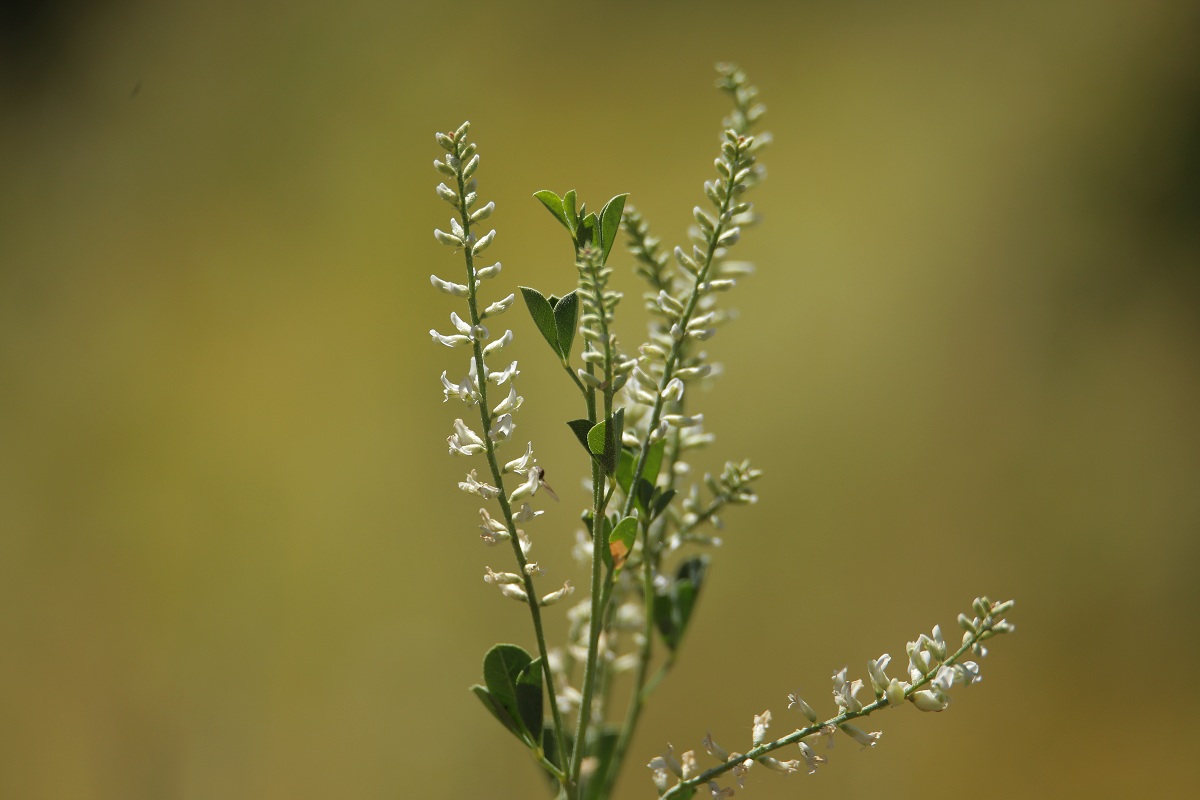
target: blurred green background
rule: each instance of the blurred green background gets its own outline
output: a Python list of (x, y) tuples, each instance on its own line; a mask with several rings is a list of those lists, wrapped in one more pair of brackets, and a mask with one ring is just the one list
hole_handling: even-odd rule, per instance
[[(694, 468), (748, 456), (767, 470), (758, 505), (733, 512), (683, 660), (649, 708), (619, 795), (653, 797), (645, 762), (667, 744), (696, 748), (707, 729), (727, 748), (745, 747), (753, 713), (774, 709), (778, 734), (791, 729), (790, 690), (829, 710), (828, 676), (953, 620), (977, 593), (1017, 598), (1017, 636), (997, 642), (980, 685), (959, 693), (947, 714), (882, 713), (882, 746), (864, 753), (846, 739), (815, 778), (753, 773), (746, 793), (758, 798), (1189, 796), (1195, 787), (1200, 536), (1200, 40), (1200, 9), (1188, 2), (785, 3), (103, 3), (5, 4), (0, 131), (0, 798), (249, 798), (542, 797), (540, 778), (517, 746), (468, 693), (486, 647), (501, 639), (533, 646), (524, 612), (479, 579), (506, 559), (478, 542), (476, 505), (453, 486), (467, 466), (444, 451), (455, 407), (442, 405), (437, 375), (463, 361), (427, 338), (454, 306), (427, 283), (431, 271), (452, 278), (459, 263), (430, 234), (450, 210), (434, 196), (434, 132), (471, 118), (482, 155), (481, 192), (494, 201), (503, 294), (524, 283), (561, 293), (573, 280), (565, 238), (530, 192), (575, 187), (594, 205), (624, 190), (669, 243), (680, 241), (711, 168), (724, 101), (711, 87), (714, 60), (739, 60), (762, 89), (776, 143), (764, 158), (771, 177), (755, 194), (765, 222), (737, 248), (761, 269), (732, 296), (743, 317), (712, 342), (727, 374), (699, 404), (718, 440)], [(586, 580), (569, 559), (584, 467), (563, 421), (572, 394), (523, 314), (511, 314), (524, 406), (517, 438), (532, 438), (562, 499), (533, 530), (547, 583)], [(640, 336), (639, 287), (619, 251), (616, 284), (629, 293), (624, 341)]]

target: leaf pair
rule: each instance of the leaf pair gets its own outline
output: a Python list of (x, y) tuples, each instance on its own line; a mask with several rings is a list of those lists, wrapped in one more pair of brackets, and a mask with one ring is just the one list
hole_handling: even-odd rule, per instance
[(617, 195), (607, 202), (598, 216), (594, 213), (586, 214), (586, 203), (576, 210), (576, 190), (570, 190), (561, 198), (549, 190), (542, 190), (533, 194), (571, 234), (577, 257), (583, 247), (590, 245), (597, 248), (601, 252), (600, 265), (606, 263), (619, 229), (624, 206), (628, 194)]
[(501, 724), (531, 748), (541, 748), (543, 744), (543, 675), (541, 658), (534, 659), (519, 646), (511, 644), (496, 644), (485, 655), (483, 669), (485, 686), (475, 685), (470, 689)]
[(598, 460), (607, 475), (612, 475), (616, 471), (621, 451), (621, 441), (624, 419), (624, 407), (615, 411), (610, 419), (593, 424), (590, 420), (582, 418), (568, 421), (568, 425), (590, 455)]
[(565, 364), (569, 359), (575, 334), (578, 315), (578, 296), (574, 290), (561, 298), (552, 295), (549, 299), (535, 289), (528, 287), (520, 287), (523, 297), (536, 326), (547, 342)]

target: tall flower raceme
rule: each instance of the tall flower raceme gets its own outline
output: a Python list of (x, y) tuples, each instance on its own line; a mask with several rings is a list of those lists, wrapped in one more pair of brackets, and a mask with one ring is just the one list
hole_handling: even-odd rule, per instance
[[(569, 234), (574, 269), (562, 271), (575, 286), (560, 296), (521, 286), (521, 296), (538, 331), (579, 393), (579, 406), (562, 418), (582, 447), (592, 502), (582, 510), (576, 555), (589, 569), (587, 597), (567, 610), (568, 632), (563, 647), (547, 647), (541, 610), (572, 592), (570, 581), (549, 593), (534, 587), (544, 568), (531, 558), (532, 539), (524, 528), (541, 514), (532, 504), (545, 485), (531, 445), (517, 437), (515, 415), (524, 400), (516, 391), (517, 363), (502, 358), (512, 330), (494, 337), (488, 326), (515, 303), (515, 293), (488, 303), (479, 295), (482, 285), (500, 273), (500, 263), (483, 264), (496, 231), (481, 232), (495, 205), (479, 202), (475, 178), (480, 161), (466, 124), (436, 137), (445, 154), (434, 166), (445, 178), (436, 191), (456, 211), (447, 231), (434, 231), (437, 239), (463, 255), (461, 278), (431, 276), (434, 287), (467, 303), (450, 314), (450, 329), (430, 332), (436, 343), (471, 350), (464, 371), (440, 376), (444, 397), (467, 405), (468, 413), (454, 421), (447, 442), (451, 454), (475, 461), (458, 486), (480, 498), (482, 540), (491, 546), (509, 542), (515, 564), (485, 568), (484, 580), (528, 608), (537, 646), (536, 657), (514, 644), (497, 644), (484, 656), (484, 683), (471, 688), (497, 720), (521, 741), (551, 780), (561, 800), (600, 800), (611, 797), (647, 700), (675, 663), (708, 571), (709, 555), (677, 556), (686, 547), (717, 545), (727, 509), (758, 500), (752, 485), (762, 474), (745, 460), (727, 462), (722, 473), (694, 478), (684, 456), (713, 442), (694, 395), (722, 371), (707, 350), (730, 314), (723, 299), (754, 267), (727, 256), (757, 218), (746, 195), (765, 175), (758, 158), (770, 136), (754, 130), (765, 112), (745, 74), (734, 65), (719, 65), (718, 85), (734, 106), (724, 123), (715, 176), (704, 184), (705, 206), (694, 207), (689, 246), (668, 254), (643, 217), (620, 193), (591, 214), (573, 191), (534, 193)], [(811, 724), (770, 742), (771, 712), (755, 715), (746, 753), (729, 753), (707, 736), (703, 748), (719, 765), (702, 771), (695, 751), (663, 754), (649, 763), (660, 795), (685, 799), (702, 788), (721, 798), (743, 787), (748, 770), (757, 764), (779, 772), (813, 771), (827, 759), (817, 753), (818, 739), (846, 734), (870, 748), (881, 734), (860, 729), (851, 721), (905, 701), (922, 710), (942, 711), (954, 686), (978, 681), (978, 665), (962, 656), (983, 653), (981, 641), (1012, 629), (1002, 616), (1012, 606), (979, 599), (972, 620), (962, 615), (964, 646), (951, 655), (938, 628), (909, 644), (907, 678), (889, 677), (887, 654), (867, 664), (868, 683), (841, 670), (833, 676), (838, 715), (823, 721), (798, 694), (789, 698)], [(614, 272), (608, 262), (621, 229), (638, 275), (650, 285), (644, 300), (653, 317), (645, 340), (635, 349), (622, 348), (615, 326), (622, 293), (610, 287)], [(799, 758), (781, 759), (773, 752), (794, 743)]]

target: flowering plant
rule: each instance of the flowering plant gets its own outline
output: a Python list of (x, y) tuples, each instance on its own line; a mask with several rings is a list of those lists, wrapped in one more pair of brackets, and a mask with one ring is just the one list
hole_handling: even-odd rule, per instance
[[(671, 260), (640, 214), (620, 194), (590, 214), (573, 192), (538, 191), (534, 195), (566, 231), (573, 245), (578, 288), (561, 297), (519, 288), (535, 327), (578, 392), (583, 415), (567, 420), (590, 472), (591, 506), (584, 510), (575, 554), (590, 570), (588, 597), (568, 610), (569, 634), (564, 647), (547, 646), (542, 611), (574, 593), (569, 579), (550, 592), (536, 587), (546, 568), (530, 557), (533, 539), (525, 529), (543, 513), (532, 504), (539, 492), (552, 495), (531, 444), (516, 443), (514, 415), (524, 402), (514, 386), (518, 364), (497, 361), (514, 333), (493, 336), (487, 325), (517, 304), (515, 292), (485, 305), (483, 283), (500, 275), (501, 263), (483, 263), (497, 231), (480, 232), (496, 207), (480, 199), (475, 178), (481, 160), (464, 124), (435, 138), (445, 153), (434, 165), (445, 178), (436, 193), (455, 209), (448, 231), (435, 230), (436, 239), (463, 255), (462, 283), (431, 275), (432, 285), (467, 306), (450, 314), (452, 332), (430, 331), (434, 341), (471, 352), (464, 378), (441, 373), (444, 396), (473, 408), (471, 422), (456, 418), (448, 442), (450, 453), (487, 461), (467, 473), (459, 488), (480, 498), (481, 536), (486, 545), (508, 545), (514, 561), (508, 572), (485, 567), (484, 580), (528, 608), (537, 654), (514, 644), (496, 644), (483, 658), (483, 682), (471, 690), (545, 771), (561, 800), (598, 800), (611, 796), (647, 698), (675, 663), (705, 580), (710, 556), (693, 551), (721, 544), (712, 532), (730, 506), (757, 502), (753, 484), (762, 474), (746, 461), (727, 463), (721, 474), (690, 483), (685, 455), (712, 442), (694, 396), (718, 371), (703, 346), (731, 316), (720, 300), (754, 269), (727, 256), (757, 217), (745, 196), (765, 176), (758, 158), (771, 137), (753, 132), (765, 112), (745, 74), (733, 65), (718, 65), (718, 87), (732, 99), (712, 179), (703, 185), (709, 208), (695, 207), (690, 249), (675, 247)], [(864, 747), (875, 747), (882, 733), (864, 731), (852, 722), (881, 709), (909, 704), (923, 711), (945, 710), (953, 687), (978, 682), (980, 657), (987, 639), (1014, 629), (1004, 617), (1014, 604), (976, 598), (972, 616), (959, 615), (963, 644), (952, 652), (939, 627), (909, 643), (904, 679), (888, 676), (889, 654), (868, 662), (869, 697), (861, 700), (865, 683), (843, 668), (832, 676), (837, 714), (824, 719), (797, 693), (788, 697), (807, 724), (769, 741), (770, 710), (753, 717), (749, 748), (728, 752), (707, 736), (702, 747), (718, 764), (702, 770), (692, 749), (676, 757), (671, 748), (648, 762), (660, 797), (686, 800), (702, 787), (714, 797), (731, 796), (755, 763), (782, 773), (813, 772), (826, 761), (814, 745), (844, 733)], [(614, 314), (624, 296), (610, 287), (609, 257), (622, 230), (638, 276), (648, 284), (644, 302), (652, 317), (646, 339), (633, 352), (622, 348), (614, 331)], [(631, 695), (623, 711), (612, 708), (610, 682), (620, 672), (632, 673)], [(657, 672), (649, 673), (655, 644), (666, 651)], [(776, 753), (786, 747), (800, 758), (781, 760)]]

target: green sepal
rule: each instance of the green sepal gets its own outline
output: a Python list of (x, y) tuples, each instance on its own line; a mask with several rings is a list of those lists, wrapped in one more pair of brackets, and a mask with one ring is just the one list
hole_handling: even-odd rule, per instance
[(551, 301), (554, 322), (556, 327), (557, 343), (557, 351), (564, 361), (569, 361), (572, 346), (576, 331), (579, 307), (579, 302), (577, 292), (573, 290), (555, 302)]
[(573, 192), (568, 193), (571, 200), (569, 210), (563, 199), (551, 190), (540, 190), (532, 195), (540, 201), (565, 228), (574, 236), (575, 225), (574, 220), (574, 201)]
[(536, 327), (553, 350), (561, 355), (559, 346), (558, 329), (556, 323), (554, 310), (549, 300), (536, 289), (522, 286), (520, 290)]
[(518, 728), (517, 735), (532, 747), (537, 740), (531, 737), (530, 733), (524, 722), (524, 718), (518, 698), (518, 682), (525, 671), (533, 661), (530, 655), (519, 646), (511, 644), (496, 644), (486, 653), (484, 659), (484, 680), (490, 697), (502, 707)]
[(521, 672), (516, 681), (516, 702), (521, 721), (528, 732), (532, 742), (541, 742), (544, 722), (543, 715), (543, 674), (541, 658), (535, 658)]
[(704, 580), (709, 562), (708, 556), (701, 555), (687, 559), (678, 566), (675, 579), (671, 583), (666, 593), (656, 595), (654, 603), (654, 621), (667, 647), (673, 651), (677, 650), (687, 629), (698, 595)]
[(605, 264), (615, 241), (616, 235), (619, 230), (624, 206), (628, 193), (615, 196), (606, 203), (601, 212), (599, 218), (601, 258), (601, 264)]

